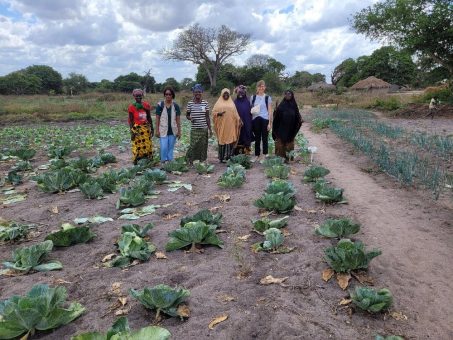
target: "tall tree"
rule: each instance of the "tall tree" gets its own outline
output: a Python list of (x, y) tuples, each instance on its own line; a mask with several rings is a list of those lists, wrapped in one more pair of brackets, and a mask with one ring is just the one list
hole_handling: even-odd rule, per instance
[(453, 77), (453, 6), (451, 0), (384, 0), (362, 10), (353, 16), (353, 27), (358, 33), (362, 33), (375, 40), (388, 41), (392, 42), (398, 46), (422, 57), (428, 57), (438, 64), (443, 66), (449, 71), (450, 77)]
[(86, 91), (89, 88), (90, 84), (88, 80), (83, 74), (78, 74), (73, 72), (68, 75), (68, 78), (64, 79), (63, 81), (66, 93), (73, 95), (75, 94), (79, 94)]
[(52, 92), (57, 93), (61, 93), (62, 91), (63, 82), (62, 75), (51, 67), (46, 65), (33, 65), (22, 70), (27, 74), (35, 76), (41, 79), (41, 88), (40, 93), (48, 93)]
[(341, 87), (349, 87), (359, 80), (359, 77), (357, 69), (357, 65), (356, 61), (352, 58), (348, 58), (340, 63), (334, 70), (331, 75), (331, 82), (335, 85)]
[(198, 24), (194, 24), (187, 29), (180, 33), (174, 42), (172, 48), (162, 51), (163, 56), (167, 59), (171, 60), (188, 61), (192, 62), (204, 68), (209, 78), (211, 87), (216, 87), (217, 77), (221, 67), (230, 56), (238, 55), (244, 52), (250, 41), (250, 34), (243, 34), (233, 31), (223, 24), (220, 28), (206, 28), (202, 27)]

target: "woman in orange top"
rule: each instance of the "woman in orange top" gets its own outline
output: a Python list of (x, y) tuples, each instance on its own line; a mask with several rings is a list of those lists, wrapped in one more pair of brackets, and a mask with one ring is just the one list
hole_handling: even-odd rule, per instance
[(142, 101), (144, 93), (141, 89), (134, 89), (132, 93), (135, 100), (135, 103), (129, 105), (128, 110), (128, 122), (130, 127), (131, 135), (133, 160), (134, 164), (137, 164), (138, 160), (145, 158), (152, 159), (153, 154), (152, 147), (152, 141), (151, 139), (154, 133), (153, 123), (151, 117), (151, 107), (148, 102)]

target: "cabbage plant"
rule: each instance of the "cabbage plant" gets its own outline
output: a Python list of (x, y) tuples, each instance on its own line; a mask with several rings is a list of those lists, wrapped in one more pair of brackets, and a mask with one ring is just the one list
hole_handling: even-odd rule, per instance
[(118, 242), (118, 248), (121, 256), (116, 257), (110, 264), (111, 266), (118, 267), (125, 267), (129, 265), (134, 260), (147, 261), (150, 257), (153, 252), (155, 252), (156, 248), (152, 243), (148, 242), (134, 232), (123, 232)]
[(263, 164), (263, 165), (265, 168), (269, 168), (273, 166), (280, 165), (284, 165), (285, 161), (285, 159), (281, 157), (277, 156), (272, 156), (264, 159)]
[(162, 169), (167, 172), (171, 172), (169, 173), (175, 172), (179, 173), (186, 172), (189, 170), (186, 163), (183, 159), (175, 159), (175, 160), (167, 162), (168, 163), (163, 164)]
[(279, 229), (282, 228), (287, 225), (288, 219), (289, 221), (289, 216), (285, 216), (279, 219), (272, 220), (266, 217), (252, 221), (255, 230), (262, 233), (271, 228), (275, 228)]
[(153, 287), (146, 287), (140, 291), (132, 289), (129, 290), (131, 296), (138, 300), (148, 309), (156, 310), (156, 319), (160, 319), (160, 314), (164, 313), (170, 316), (176, 317), (178, 316), (182, 318), (186, 316), (178, 310), (178, 307), (186, 298), (190, 296), (190, 291), (182, 288), (172, 288), (164, 284), (160, 284)]
[(155, 326), (150, 326), (142, 328), (134, 332), (131, 331), (128, 322), (127, 318), (123, 316), (118, 319), (107, 332), (106, 334), (95, 332), (84, 333), (71, 337), (71, 340), (145, 340), (166, 340), (170, 339), (171, 333), (166, 329), (161, 327)]
[(359, 241), (353, 242), (348, 239), (341, 239), (336, 246), (330, 247), (325, 250), (325, 259), (330, 267), (337, 273), (344, 273), (359, 269), (367, 269), (371, 260), (382, 253), (381, 251), (376, 249), (366, 253), (363, 243)]
[(32, 159), (35, 155), (36, 154), (36, 150), (24, 147), (25, 148), (19, 148), (11, 151), (11, 155), (15, 156), (19, 158), (24, 161), (28, 161)]
[(95, 179), (89, 179), (84, 183), (79, 186), (80, 190), (84, 194), (86, 198), (91, 199), (99, 199), (103, 197), (104, 195), (103, 189), (100, 183)]
[(404, 340), (404, 338), (400, 336), (392, 335), (386, 336), (382, 336), (378, 334), (378, 335), (375, 336), (375, 340)]
[(175, 230), (169, 233), (170, 239), (166, 245), (166, 250), (171, 251), (183, 248), (191, 245), (190, 251), (195, 252), (197, 244), (202, 245), (214, 245), (223, 248), (223, 243), (218, 237), (216, 233), (215, 234), (216, 226), (214, 225), (208, 225), (200, 220), (195, 222), (189, 222), (185, 224), (182, 228)]
[(24, 247), (15, 249), (12, 253), (12, 258), (13, 258), (11, 262), (3, 262), (3, 266), (8, 270), (8, 269), (20, 272), (27, 273), (32, 270), (39, 271), (45, 271), (58, 270), (63, 268), (61, 262), (55, 260), (53, 261), (49, 261), (44, 263), (48, 254), (52, 251), (53, 246), (53, 242), (49, 240), (28, 247)]
[(293, 210), (293, 209), (296, 204), (296, 202), (292, 194), (285, 194), (281, 192), (274, 194), (269, 194), (265, 193), (258, 199), (254, 203), (256, 207), (270, 211), (274, 211), (278, 213), (286, 213)]
[(124, 225), (121, 227), (122, 229), (121, 233), (130, 232), (132, 232), (139, 236), (143, 238), (147, 236), (148, 231), (155, 227), (153, 223), (148, 223), (142, 228), (140, 225), (136, 224), (130, 224)]
[(330, 173), (330, 170), (321, 166), (310, 166), (309, 168), (305, 170), (303, 180), (306, 182), (314, 182)]
[(238, 155), (233, 156), (228, 160), (227, 165), (230, 166), (234, 164), (239, 164), (245, 168), (246, 169), (250, 169), (252, 166), (251, 157), (245, 154), (240, 154)]
[(54, 246), (59, 247), (65, 247), (80, 243), (85, 243), (93, 239), (96, 235), (91, 230), (88, 226), (77, 227), (67, 223), (66, 223), (61, 226), (61, 230), (50, 234), (46, 236), (45, 240), (51, 240)]
[(88, 176), (79, 170), (66, 167), (58, 170), (49, 172), (36, 176), (35, 178), (37, 181), (38, 187), (45, 192), (54, 193), (66, 191), (75, 187), (80, 184), (84, 183), (87, 180)]
[(142, 188), (140, 187), (133, 187), (131, 188), (121, 188), (119, 191), (119, 197), (116, 204), (116, 208), (119, 209), (123, 207), (131, 207), (129, 206), (135, 207), (144, 204), (146, 200), (145, 199), (145, 195)]
[(344, 201), (343, 194), (344, 189), (331, 187), (324, 181), (319, 181), (319, 180), (315, 183), (314, 188), (316, 195), (315, 193), (316, 198), (323, 202), (328, 203), (342, 202)]
[(183, 217), (180, 222), (180, 226), (182, 227), (188, 223), (188, 222), (192, 222), (201, 221), (208, 225), (214, 225), (217, 227), (219, 226), (222, 218), (222, 214), (218, 213), (214, 214), (210, 210), (206, 209), (202, 209), (193, 215)]
[(290, 167), (286, 165), (282, 164), (284, 165), (275, 165), (265, 168), (265, 173), (268, 178), (273, 178), (286, 179), (289, 177)]
[(389, 308), (392, 305), (393, 299), (391, 292), (385, 288), (378, 290), (368, 287), (356, 287), (356, 289), (350, 293), (351, 298), (353, 303), (360, 308), (367, 311), (371, 313), (376, 313)]
[(332, 238), (342, 238), (349, 235), (356, 234), (360, 229), (360, 224), (355, 223), (348, 219), (329, 219), (319, 226), (320, 227), (315, 228), (315, 233), (322, 236)]
[(30, 229), (36, 227), (32, 224), (22, 224), (12, 221), (8, 222), (0, 223), (0, 241), (15, 241), (26, 237), (29, 233)]
[(228, 167), (224, 173), (219, 177), (218, 182), (217, 182), (220, 187), (227, 188), (233, 188), (242, 186), (242, 185), (245, 181), (245, 176), (246, 172), (244, 167), (238, 164), (232, 164), (234, 165)]
[(148, 169), (143, 173), (143, 177), (152, 182), (155, 182), (156, 184), (160, 184), (167, 180), (167, 176), (166, 172), (159, 169)]
[(12, 339), (25, 334), (21, 339), (26, 339), (34, 334), (37, 329), (43, 331), (56, 328), (69, 323), (81, 315), (86, 310), (83, 306), (76, 302), (72, 302), (68, 307), (64, 307), (67, 296), (66, 288), (60, 286), (55, 288), (51, 288), (44, 284), (37, 284), (24, 296), (19, 296), (15, 295), (8, 299), (0, 301), (0, 339)]
[(286, 195), (287, 194), (295, 195), (295, 189), (292, 183), (282, 179), (275, 179), (268, 184), (265, 190), (265, 193), (270, 194), (282, 193)]

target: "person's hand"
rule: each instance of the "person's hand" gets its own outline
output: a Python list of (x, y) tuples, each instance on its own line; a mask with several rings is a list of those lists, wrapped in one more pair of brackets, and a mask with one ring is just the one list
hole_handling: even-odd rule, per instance
[(179, 131), (176, 135), (176, 138), (179, 139), (181, 138), (181, 134)]
[(130, 133), (131, 137), (131, 141), (132, 141), (136, 138), (137, 134), (136, 133), (131, 131)]
[(154, 130), (152, 129), (150, 129), (150, 137), (153, 137), (154, 135)]
[(156, 137), (159, 138), (160, 138), (160, 132), (158, 129), (155, 134)]
[(270, 122), (267, 127), (267, 130), (268, 132), (271, 131), (272, 126), (271, 126)]
[(212, 129), (209, 129), (208, 137), (211, 138), (213, 135)]

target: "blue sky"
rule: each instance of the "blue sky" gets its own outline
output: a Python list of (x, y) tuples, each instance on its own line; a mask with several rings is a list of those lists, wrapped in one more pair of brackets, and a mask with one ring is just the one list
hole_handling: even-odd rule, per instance
[(252, 42), (245, 53), (228, 61), (236, 65), (243, 65), (248, 57), (254, 54), (267, 54), (286, 65), (286, 72), (290, 75), (297, 71), (319, 72), (325, 74), (328, 82), (334, 68), (345, 59), (368, 55), (381, 46), (353, 32), (348, 21), (355, 12), (376, 2), (376, 0), (346, 0), (341, 2), (330, 0), (271, 1), (267, 0), (257, 1), (231, 0), (227, 1), (186, 0), (182, 1), (130, 0), (0, 0), (0, 76), (34, 64), (44, 64), (53, 67), (65, 77), (71, 72), (84, 74), (91, 82), (106, 79), (112, 80), (118, 76), (132, 72), (142, 74), (149, 69), (159, 83), (170, 77), (180, 80), (186, 77), (195, 78), (196, 66), (188, 62), (171, 62), (163, 60), (158, 51), (170, 46), (179, 32), (195, 22), (206, 27), (216, 27), (223, 24), (238, 32), (251, 34)]

